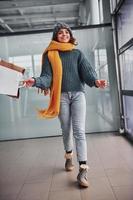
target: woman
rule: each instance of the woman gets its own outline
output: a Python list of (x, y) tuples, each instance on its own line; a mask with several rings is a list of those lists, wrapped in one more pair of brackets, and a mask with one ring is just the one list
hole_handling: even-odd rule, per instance
[(63, 23), (57, 23), (54, 28), (53, 33), (52, 40), (47, 48), (44, 53), (42, 58), (42, 71), (40, 77), (35, 78), (31, 78), (25, 81), (26, 87), (36, 87), (40, 88), (44, 91), (45, 95), (50, 88), (50, 101), (49, 106), (47, 110), (40, 110), (39, 113), (40, 116), (46, 118), (50, 118), (58, 116), (60, 120), (62, 130), (63, 138), (65, 153), (65, 167), (66, 171), (71, 171), (75, 168), (72, 161), (73, 151), (73, 137), (74, 135), (76, 145), (77, 159), (79, 163), (79, 172), (77, 178), (79, 185), (84, 187), (88, 187), (89, 185), (87, 177), (87, 172), (89, 168), (87, 164), (87, 148), (85, 132), (86, 105), (84, 89), (86, 83), (89, 87), (106, 88), (106, 81), (97, 79), (96, 73), (87, 60), (83, 54), (79, 49), (75, 49), (75, 45), (78, 44), (73, 36), (71, 28), (67, 24)]

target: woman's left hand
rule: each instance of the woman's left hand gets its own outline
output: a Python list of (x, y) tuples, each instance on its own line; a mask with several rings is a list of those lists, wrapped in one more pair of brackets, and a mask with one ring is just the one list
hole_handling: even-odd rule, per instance
[(96, 80), (95, 83), (96, 87), (104, 89), (105, 88), (108, 86), (107, 80), (102, 79), (100, 80)]

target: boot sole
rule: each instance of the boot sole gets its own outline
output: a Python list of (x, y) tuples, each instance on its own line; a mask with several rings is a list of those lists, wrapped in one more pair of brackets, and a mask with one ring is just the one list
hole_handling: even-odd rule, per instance
[(82, 182), (81, 182), (78, 180), (77, 180), (79, 185), (82, 187), (87, 188), (89, 187), (89, 183), (87, 184), (86, 182), (86, 184)]
[(68, 169), (66, 168), (64, 169), (67, 171), (73, 171), (74, 169), (74, 167)]

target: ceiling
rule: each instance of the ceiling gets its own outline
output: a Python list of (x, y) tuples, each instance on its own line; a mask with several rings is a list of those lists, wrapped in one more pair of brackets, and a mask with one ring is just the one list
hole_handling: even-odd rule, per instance
[(4, 1), (0, 1), (0, 34), (12, 33), (34, 31), (49, 29), (52, 29), (54, 25), (57, 21), (62, 21), (68, 24), (72, 27), (73, 27), (77, 26), (81, 24), (81, 18), (80, 13), (82, 5), (84, 1), (85, 0), (21, 0), (2, 0)]

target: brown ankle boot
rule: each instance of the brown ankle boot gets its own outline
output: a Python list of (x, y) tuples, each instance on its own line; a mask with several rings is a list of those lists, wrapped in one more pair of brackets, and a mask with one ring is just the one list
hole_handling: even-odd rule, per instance
[(77, 177), (77, 180), (80, 186), (85, 187), (89, 187), (89, 183), (87, 177), (87, 173), (89, 168), (88, 165), (84, 164), (82, 164), (81, 166), (80, 164), (79, 173)]
[(73, 153), (66, 153), (65, 156), (66, 162), (65, 163), (65, 167), (66, 171), (72, 171), (74, 168), (74, 164), (73, 166), (72, 159)]

